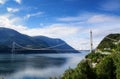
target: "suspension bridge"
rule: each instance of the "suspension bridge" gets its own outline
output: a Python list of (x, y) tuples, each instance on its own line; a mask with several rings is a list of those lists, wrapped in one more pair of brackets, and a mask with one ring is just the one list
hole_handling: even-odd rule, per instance
[[(48, 51), (46, 50), (50, 51), (54, 50), (52, 51), (68, 51), (66, 52), (71, 51), (77, 51), (77, 52), (82, 50), (69, 49), (61, 49), (63, 48), (60, 49), (56, 48), (64, 45), (67, 43), (56, 44), (58, 45), (42, 48), (40, 48), (34, 49), (36, 48), (25, 47), (19, 44), (14, 41), (13, 41), (12, 45), (12, 49), (11, 52), (14, 53), (19, 50), (20, 52), (20, 50), (25, 51), (23, 50), (36, 51)], [(93, 48), (93, 44), (92, 31), (90, 29), (90, 52), (92, 52)], [(20, 49), (16, 48), (16, 46), (21, 48)], [(110, 38), (109, 37), (109, 39), (110, 39)]]
[[(64, 46), (66, 43), (57, 44), (57, 45), (44, 48), (40, 48), (34, 49), (36, 48), (25, 47), (15, 42), (12, 43), (12, 48), (11, 52), (14, 53), (17, 51), (79, 51), (81, 50), (68, 49), (59, 49), (56, 47)], [(19, 48), (18, 49), (18, 47), (19, 47)]]

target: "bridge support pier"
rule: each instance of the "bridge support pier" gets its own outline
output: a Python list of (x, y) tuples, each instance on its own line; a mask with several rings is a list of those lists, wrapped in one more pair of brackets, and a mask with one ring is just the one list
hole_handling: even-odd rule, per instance
[(13, 55), (15, 51), (15, 42), (13, 42), (12, 45), (12, 50), (11, 51)]

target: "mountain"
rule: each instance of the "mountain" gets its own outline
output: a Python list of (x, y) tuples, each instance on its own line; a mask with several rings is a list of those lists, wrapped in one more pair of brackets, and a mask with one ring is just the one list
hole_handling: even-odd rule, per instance
[(102, 51), (109, 51), (115, 49), (116, 49), (117, 44), (120, 42), (120, 34), (110, 34), (106, 36), (100, 43), (97, 48), (98, 49)]
[[(22, 46), (28, 48), (38, 49), (41, 48), (45, 48), (60, 44), (63, 43), (61, 44), (65, 43), (63, 44), (65, 45), (57, 47), (56, 49), (64, 49), (62, 48), (66, 49), (65, 48), (74, 50), (75, 51), (74, 49), (63, 41), (59, 39), (48, 38), (48, 37), (43, 36), (39, 36), (33, 37), (26, 35), (20, 33), (12, 29), (6, 28), (0, 28), (0, 38), (1, 36), (0, 41), (0, 53), (5, 52), (10, 52), (12, 47), (12, 43), (14, 42)], [(38, 54), (39, 53), (48, 52), (52, 53), (53, 52), (58, 53), (61, 51), (55, 50), (54, 50), (50, 52), (50, 50), (45, 51), (43, 50), (40, 51), (36, 50)], [(20, 49), (22, 48), (22, 51), (20, 52), (24, 52), (23, 51), (28, 53), (31, 52), (35, 52), (32, 50), (23, 50), (23, 48), (21, 47), (19, 46), (15, 47), (19, 49)], [(70, 51), (66, 51), (64, 52), (68, 52)]]
[(9, 47), (11, 47), (12, 43), (15, 42), (23, 46), (27, 46), (32, 45), (33, 47), (37, 47), (35, 46), (37, 45), (41, 47), (46, 47), (46, 46), (45, 42), (41, 40), (40, 42), (39, 40), (39, 43), (32, 39), (32, 37), (22, 34), (14, 30), (6, 28), (0, 28), (0, 37), (1, 35), (0, 41), (0, 45), (5, 45)]
[(60, 39), (56, 38), (55, 39), (43, 36), (36, 36), (34, 37), (33, 38), (38, 41), (44, 40), (47, 44), (49, 47), (54, 47), (56, 49), (63, 49), (61, 51), (59, 50), (56, 52), (64, 52), (62, 51), (71, 52), (79, 52), (77, 51), (66, 43), (64, 43), (66, 42)]

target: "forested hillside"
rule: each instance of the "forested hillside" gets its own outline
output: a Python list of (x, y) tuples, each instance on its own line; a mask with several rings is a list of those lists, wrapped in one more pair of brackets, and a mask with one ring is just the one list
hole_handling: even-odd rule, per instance
[[(96, 52), (94, 51), (87, 55), (84, 60), (83, 60), (79, 63), (75, 69), (72, 69), (70, 68), (64, 72), (64, 73), (61, 77), (61, 79), (120, 79), (120, 41), (119, 43), (120, 38), (120, 34), (111, 34), (107, 36), (101, 41), (102, 42), (98, 45), (97, 49), (104, 50), (105, 47), (110, 48), (109, 50), (112, 52), (109, 54), (105, 54), (101, 52)], [(113, 43), (117, 42), (116, 43), (116, 44)], [(110, 50), (115, 50), (113, 51)], [(108, 37), (110, 38), (107, 38)]]

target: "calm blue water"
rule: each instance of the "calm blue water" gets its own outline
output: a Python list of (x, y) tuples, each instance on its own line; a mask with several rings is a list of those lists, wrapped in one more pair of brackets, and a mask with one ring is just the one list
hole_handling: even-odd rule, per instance
[(59, 77), (64, 71), (70, 67), (73, 68), (75, 68), (78, 63), (88, 54), (88, 51), (80, 51), (83, 53), (72, 54), (74, 53), (68, 54), (33, 54), (25, 55), (21, 54), (9, 55), (11, 54), (4, 55), (0, 55), (0, 78), (9, 79), (48, 79), (50, 77)]

